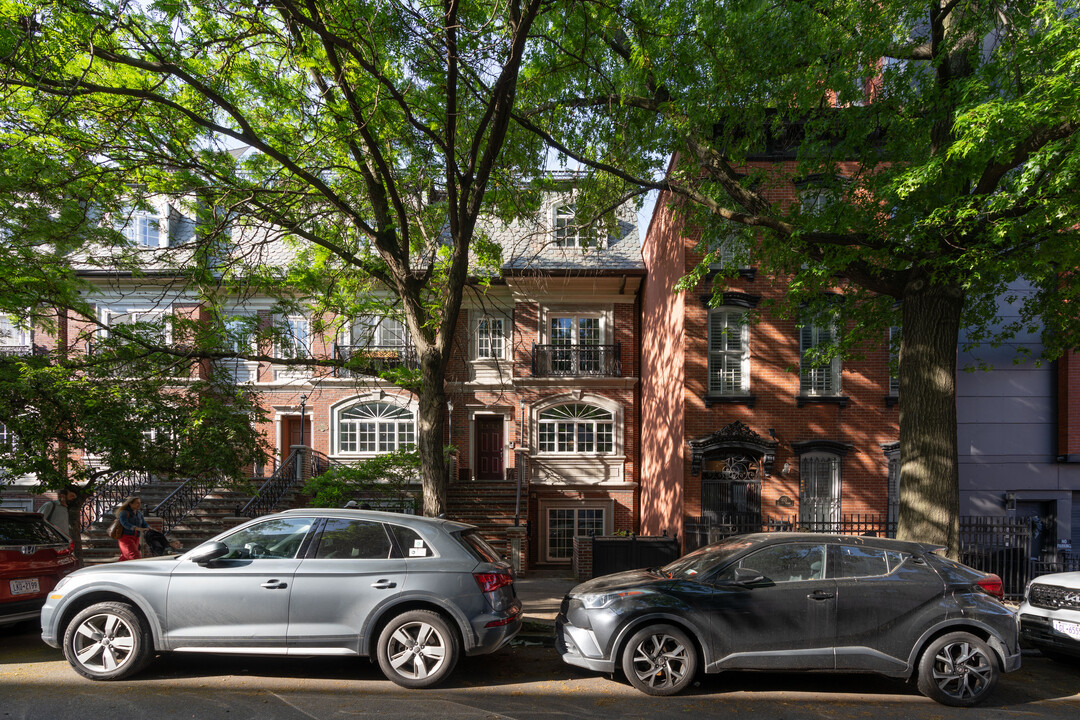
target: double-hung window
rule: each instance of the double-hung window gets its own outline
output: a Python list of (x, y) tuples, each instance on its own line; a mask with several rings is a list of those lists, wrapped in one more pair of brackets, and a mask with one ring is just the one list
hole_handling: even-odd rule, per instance
[(128, 214), (121, 230), (128, 242), (137, 247), (148, 248), (158, 248), (166, 245), (161, 219), (154, 214), (143, 211), (133, 211)]
[(807, 324), (800, 327), (801, 360), (800, 371), (800, 393), (805, 396), (836, 396), (840, 395), (841, 362), (839, 357), (834, 357), (825, 365), (815, 363), (818, 350), (832, 344), (836, 338), (831, 327)]
[(354, 405), (338, 412), (338, 453), (360, 453), (373, 454), (412, 449), (415, 445), (415, 418), (411, 411), (403, 407), (383, 402), (373, 402)]
[(580, 228), (577, 223), (576, 208), (574, 204), (567, 204), (554, 208), (554, 238), (556, 247), (581, 247), (583, 243), (583, 237)]
[(5, 314), (0, 314), (0, 354), (18, 354), (30, 351), (31, 341), (31, 332), (27, 327), (21, 326), (15, 317)]
[(479, 319), (476, 325), (477, 350), (476, 357), (482, 359), (503, 359), (505, 350), (504, 331), (504, 319), (485, 315)]
[(280, 335), (278, 351), (284, 359), (303, 359), (311, 356), (311, 349), (310, 326), (307, 318), (295, 316), (281, 319), (279, 327)]
[(746, 322), (746, 314), (742, 311), (721, 308), (710, 311), (709, 318), (709, 354), (708, 358), (709, 376), (709, 395), (746, 395), (749, 390), (749, 328)]
[(539, 449), (540, 453), (575, 453), (610, 454), (614, 452), (614, 416), (612, 412), (595, 406), (578, 403), (557, 406), (540, 412), (538, 417)]

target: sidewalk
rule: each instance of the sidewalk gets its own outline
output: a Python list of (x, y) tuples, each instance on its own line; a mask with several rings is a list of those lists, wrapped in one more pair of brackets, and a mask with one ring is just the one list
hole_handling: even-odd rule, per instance
[(561, 602), (566, 593), (579, 582), (571, 577), (541, 577), (528, 577), (516, 580), (514, 586), (523, 606), (523, 617), (526, 622), (536, 622), (552, 626), (559, 611)]

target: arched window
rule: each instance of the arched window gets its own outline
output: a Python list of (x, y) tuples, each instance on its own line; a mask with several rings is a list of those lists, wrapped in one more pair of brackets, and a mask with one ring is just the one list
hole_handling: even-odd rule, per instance
[(539, 451), (551, 453), (590, 453), (609, 454), (614, 451), (614, 416), (612, 412), (595, 406), (577, 403), (561, 405), (541, 411), (538, 416)]
[(383, 402), (372, 402), (351, 405), (338, 413), (338, 453), (383, 453), (411, 449), (415, 444), (415, 419), (411, 411), (403, 407)]

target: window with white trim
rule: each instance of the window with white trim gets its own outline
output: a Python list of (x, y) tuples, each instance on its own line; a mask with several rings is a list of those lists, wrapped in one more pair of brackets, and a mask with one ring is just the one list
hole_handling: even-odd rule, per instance
[(225, 350), (239, 354), (246, 354), (251, 352), (254, 348), (253, 318), (247, 317), (233, 317), (225, 321), (224, 326), (225, 335), (224, 342)]
[(583, 246), (581, 230), (577, 223), (576, 208), (575, 204), (567, 204), (554, 208), (554, 238), (556, 247), (579, 247)]
[(408, 333), (402, 321), (393, 318), (377, 316), (370, 316), (357, 319), (352, 323), (349, 336), (349, 344), (354, 347), (363, 348), (401, 348), (408, 345)]
[(709, 267), (718, 270), (729, 268), (746, 268), (750, 266), (748, 249), (744, 237), (732, 232), (721, 240), (716, 255), (715, 260)]
[(291, 359), (300, 359), (310, 357), (312, 348), (311, 343), (309, 319), (302, 317), (295, 316), (279, 319), (279, 326), (280, 336), (277, 350), (281, 357)]
[(720, 308), (709, 311), (709, 393), (715, 395), (746, 395), (749, 390), (749, 327), (746, 322), (746, 312), (727, 308)]
[(14, 445), (15, 436), (4, 423), (0, 423), (0, 449), (9, 449)]
[(553, 562), (568, 561), (573, 559), (573, 537), (603, 535), (606, 528), (606, 510), (601, 507), (556, 507), (547, 509), (547, 560)]
[(597, 373), (601, 370), (602, 354), (600, 346), (603, 339), (603, 329), (600, 315), (554, 315), (549, 318), (550, 343), (553, 347), (551, 355), (551, 371), (557, 374)]
[(104, 336), (108, 336), (110, 328), (124, 327), (130, 333), (160, 343), (167, 343), (171, 335), (170, 311), (158, 308), (129, 308), (125, 309), (113, 308), (103, 308), (100, 312), (101, 319), (106, 328), (100, 332)]
[(29, 347), (31, 343), (31, 331), (26, 326), (20, 326), (16, 317), (6, 314), (0, 314), (0, 348), (25, 347)]
[(147, 211), (135, 210), (124, 214), (122, 226), (118, 228), (133, 246), (145, 248), (155, 248), (168, 246), (167, 239), (162, 220), (158, 215)]
[(337, 451), (344, 454), (355, 453), (377, 454), (412, 449), (415, 445), (415, 418), (412, 412), (406, 408), (386, 402), (367, 402), (348, 406), (338, 412)]
[(822, 452), (812, 452), (801, 455), (799, 459), (800, 497), (799, 519), (801, 523), (813, 531), (834, 531), (840, 519), (841, 485), (841, 459), (838, 455)]
[(504, 319), (484, 314), (476, 323), (476, 336), (477, 342), (476, 357), (483, 359), (504, 359), (505, 348), (504, 329)]
[(560, 405), (541, 411), (538, 416), (538, 450), (542, 453), (577, 453), (610, 454), (614, 452), (614, 415), (611, 411), (583, 403)]
[(831, 327), (807, 324), (800, 327), (800, 393), (805, 396), (836, 396), (840, 395), (841, 362), (839, 357), (834, 357), (827, 365), (815, 365), (810, 361), (815, 350), (832, 344), (836, 338)]

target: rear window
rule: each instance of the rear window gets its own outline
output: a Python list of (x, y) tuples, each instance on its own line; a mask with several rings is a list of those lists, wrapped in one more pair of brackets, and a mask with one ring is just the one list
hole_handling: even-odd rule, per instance
[(43, 518), (37, 518), (24, 516), (16, 517), (8, 517), (0, 516), (0, 545), (31, 545), (68, 544), (67, 540), (56, 530), (46, 523)]
[(475, 530), (465, 530), (460, 536), (467, 548), (478, 560), (491, 563), (499, 563), (503, 561), (498, 552)]

